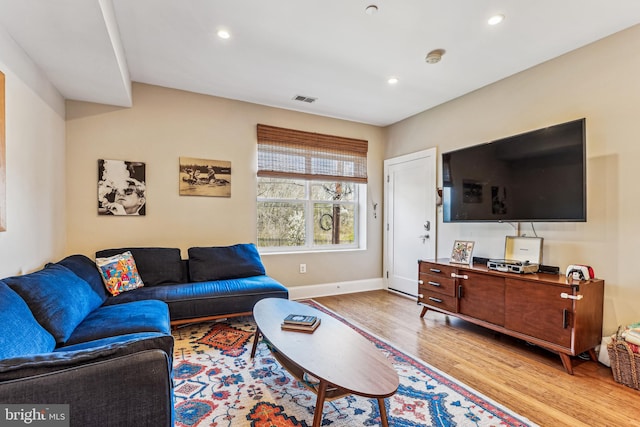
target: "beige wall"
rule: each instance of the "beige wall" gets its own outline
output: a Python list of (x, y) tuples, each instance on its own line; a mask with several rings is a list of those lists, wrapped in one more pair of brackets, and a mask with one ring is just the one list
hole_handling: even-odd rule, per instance
[(6, 194), (7, 231), (0, 232), (0, 278), (38, 270), (47, 262), (60, 258), (63, 254), (65, 243), (65, 139), (64, 102), (61, 96), (41, 74), (26, 55), (0, 27), (0, 70), (5, 74), (6, 108)]
[[(640, 225), (638, 219), (640, 208), (640, 142), (640, 56), (632, 53), (640, 50), (640, 25), (563, 56), (393, 125), (389, 128), (385, 159), (436, 146), (439, 153), (586, 116), (587, 129), (588, 221), (584, 223), (536, 223), (535, 228), (539, 236), (544, 238), (543, 264), (560, 266), (563, 270), (570, 264), (587, 264), (593, 266), (598, 277), (605, 279), (605, 333), (612, 333), (618, 325), (640, 320), (640, 281), (636, 267), (640, 252)], [(444, 224), (439, 210), (438, 255), (448, 257), (455, 239), (476, 240), (475, 255), (489, 257), (503, 257), (504, 236), (515, 234), (510, 224)], [(521, 232), (532, 235), (530, 224), (522, 224)], [(439, 186), (443, 182), (438, 170)]]
[[(368, 167), (370, 197), (378, 203), (382, 198), (383, 130), (377, 127), (142, 84), (133, 84), (133, 107), (127, 109), (73, 101), (67, 101), (67, 253), (82, 253), (92, 257), (98, 249), (131, 246), (161, 246), (182, 248), (184, 258), (189, 247), (224, 245), (256, 241), (256, 124), (260, 123), (315, 132), (369, 140)], [(381, 215), (374, 219), (372, 213), (368, 212), (367, 249), (338, 253), (316, 253), (262, 256), (268, 273), (288, 286), (331, 283), (381, 277), (382, 236)], [(110, 159), (146, 162), (147, 201), (146, 216), (138, 217), (97, 216), (97, 159)], [(231, 198), (178, 196), (178, 162), (180, 156), (230, 161), (232, 166)], [(299, 274), (299, 263), (307, 263), (307, 274)]]

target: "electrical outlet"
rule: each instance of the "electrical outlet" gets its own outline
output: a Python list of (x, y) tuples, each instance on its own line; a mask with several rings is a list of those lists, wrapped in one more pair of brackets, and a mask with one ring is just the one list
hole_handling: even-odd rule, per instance
[(300, 264), (299, 267), (299, 271), (302, 275), (303, 274), (307, 272), (306, 266), (307, 268), (306, 264)]

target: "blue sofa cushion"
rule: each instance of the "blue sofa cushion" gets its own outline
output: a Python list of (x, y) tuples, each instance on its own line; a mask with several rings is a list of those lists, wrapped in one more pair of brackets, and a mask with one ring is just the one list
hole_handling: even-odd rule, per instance
[(141, 288), (133, 292), (121, 294), (106, 301), (105, 305), (113, 305), (137, 300), (156, 299), (164, 301), (168, 304), (172, 320), (193, 319), (202, 317), (251, 312), (256, 302), (263, 298), (288, 298), (288, 289), (271, 277), (263, 275), (237, 279), (231, 279), (216, 281), (185, 283), (181, 284)]
[(191, 281), (196, 282), (211, 281), (265, 275), (265, 269), (263, 265), (257, 249), (254, 244), (237, 244), (237, 245), (222, 247), (193, 247), (188, 249), (189, 261), (189, 272)]
[(61, 260), (57, 264), (67, 267), (82, 279), (87, 282), (100, 298), (103, 302), (110, 296), (107, 291), (100, 273), (96, 266), (95, 262), (89, 258), (83, 255), (71, 255)]
[(145, 286), (154, 286), (164, 284), (180, 283), (184, 281), (183, 272), (183, 265), (181, 257), (180, 249), (176, 248), (141, 247), (139, 248), (130, 248), (108, 249), (96, 252), (96, 258), (103, 258), (109, 257), (129, 251), (133, 256), (139, 273)]
[(34, 354), (50, 352), (55, 348), (56, 343), (54, 337), (37, 322), (29, 308), (22, 298), (2, 281), (0, 281), (0, 359), (4, 359)]
[(77, 327), (71, 336), (66, 342), (66, 346), (115, 336), (145, 332), (154, 332), (166, 334), (170, 334), (169, 312), (167, 304), (158, 300), (143, 300), (126, 303), (99, 307), (87, 316)]
[(28, 305), (37, 321), (48, 331), (52, 334), (58, 344), (63, 344), (70, 336), (73, 331), (84, 319), (88, 314), (104, 302), (93, 290), (89, 284), (63, 265), (51, 264), (41, 270), (22, 276), (16, 276), (3, 279)]

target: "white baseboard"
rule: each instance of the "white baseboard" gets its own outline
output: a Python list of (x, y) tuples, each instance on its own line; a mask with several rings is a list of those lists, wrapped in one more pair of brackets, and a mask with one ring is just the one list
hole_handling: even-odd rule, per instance
[(344, 294), (384, 289), (384, 283), (383, 278), (374, 278), (355, 281), (330, 283), (324, 284), (301, 286), (297, 286), (288, 288), (289, 294), (289, 299), (293, 300)]

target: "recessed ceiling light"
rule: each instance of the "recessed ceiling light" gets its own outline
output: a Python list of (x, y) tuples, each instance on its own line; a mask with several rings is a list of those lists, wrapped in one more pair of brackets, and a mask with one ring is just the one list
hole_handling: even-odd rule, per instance
[(488, 19), (488, 24), (494, 26), (492, 25), (496, 25), (502, 22), (505, 18), (505, 16), (501, 14), (496, 14)]
[(219, 30), (217, 33), (218, 37), (224, 39), (229, 39), (231, 35), (230, 34), (228, 31), (224, 30)]
[(365, 13), (369, 15), (373, 15), (377, 13), (378, 11), (378, 7), (375, 5), (370, 5), (365, 8)]
[(391, 77), (388, 79), (388, 83), (392, 85), (394, 85), (398, 83), (399, 81), (400, 80), (396, 77)]

